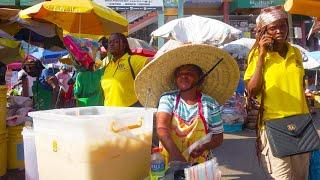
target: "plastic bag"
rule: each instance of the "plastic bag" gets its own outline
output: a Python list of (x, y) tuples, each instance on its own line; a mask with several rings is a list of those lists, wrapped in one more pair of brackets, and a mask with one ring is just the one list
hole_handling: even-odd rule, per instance
[(185, 180), (220, 180), (221, 178), (221, 172), (218, 167), (218, 162), (217, 164), (216, 158), (214, 158), (210, 160), (200, 164), (184, 169), (185, 176)]

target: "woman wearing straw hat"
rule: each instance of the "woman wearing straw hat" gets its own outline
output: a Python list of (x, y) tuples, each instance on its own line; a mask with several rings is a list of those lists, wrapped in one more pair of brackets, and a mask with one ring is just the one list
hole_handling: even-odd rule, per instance
[[(271, 123), (285, 123), (286, 117), (290, 117), (294, 118), (294, 115), (305, 115), (308, 119), (310, 117), (304, 93), (303, 82), (304, 72), (301, 55), (298, 49), (287, 43), (288, 31), (287, 15), (284, 11), (282, 6), (276, 6), (263, 9), (257, 19), (257, 25), (256, 42), (249, 55), (247, 67), (244, 78), (250, 97), (258, 96), (261, 101), (260, 114), (260, 118), (257, 129), (257, 154), (270, 178), (275, 179), (283, 179), (287, 180), (295, 179), (299, 180), (308, 179), (309, 153), (288, 152), (295, 149), (290, 142), (295, 144), (296, 140), (290, 140), (287, 134), (300, 128), (294, 124), (289, 124), (283, 128), (283, 132), (289, 131), (283, 135), (279, 132), (275, 133), (268, 130)], [(285, 138), (283, 142), (278, 145), (275, 141), (280, 142), (281, 138)], [(302, 118), (300, 118), (300, 123), (309, 122)], [(313, 142), (308, 141), (308, 146), (312, 147)], [(280, 154), (285, 149), (288, 155)], [(299, 155), (289, 155), (295, 153)]]
[[(221, 144), (223, 139), (223, 128), (220, 113), (221, 108), (219, 104), (223, 104), (233, 93), (237, 85), (239, 77), (239, 70), (235, 61), (227, 52), (208, 45), (187, 45), (167, 52), (151, 62), (138, 74), (135, 83), (135, 90), (139, 100), (145, 107), (156, 107), (158, 104), (158, 111), (156, 117), (157, 132), (162, 146), (164, 147), (163, 154), (165, 155), (167, 162), (174, 161), (185, 161), (193, 163), (199, 162), (204, 162), (209, 155), (209, 151), (215, 148)], [(208, 137), (209, 140), (196, 147), (189, 153), (188, 148), (203, 137)]]

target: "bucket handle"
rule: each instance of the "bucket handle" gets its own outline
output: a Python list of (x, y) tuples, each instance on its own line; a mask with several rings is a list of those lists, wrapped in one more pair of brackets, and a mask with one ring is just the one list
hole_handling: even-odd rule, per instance
[(117, 128), (115, 124), (116, 124), (116, 121), (113, 121), (111, 124), (111, 130), (115, 133), (116, 133), (127, 130), (138, 128), (140, 128), (142, 125), (143, 118), (140, 118), (136, 123), (128, 125), (123, 127)]

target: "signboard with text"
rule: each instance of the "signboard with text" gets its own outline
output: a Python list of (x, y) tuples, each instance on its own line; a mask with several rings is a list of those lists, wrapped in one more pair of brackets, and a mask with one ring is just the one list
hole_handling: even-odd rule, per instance
[(94, 0), (97, 4), (111, 8), (118, 11), (127, 10), (153, 10), (162, 9), (163, 7), (163, 0)]
[(44, 0), (20, 0), (20, 6), (32, 6), (39, 3), (44, 2)]
[(14, 6), (15, 4), (15, 0), (0, 0), (0, 6)]
[(263, 8), (271, 6), (282, 5), (285, 3), (285, 0), (234, 0), (231, 5), (231, 7), (232, 11), (236, 9), (240, 9), (242, 8), (246, 9), (247, 8)]
[(177, 8), (178, 6), (178, 0), (163, 0), (164, 3), (164, 7), (169, 8)]

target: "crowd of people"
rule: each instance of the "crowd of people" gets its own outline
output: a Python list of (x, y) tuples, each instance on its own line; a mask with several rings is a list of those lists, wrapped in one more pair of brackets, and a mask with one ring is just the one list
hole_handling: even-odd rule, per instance
[[(120, 33), (112, 33), (108, 39), (102, 38), (99, 42), (100, 47), (92, 55), (94, 59), (100, 59), (88, 69), (81, 66), (80, 60), (71, 55), (71, 59), (75, 65), (75, 72), (73, 76), (68, 66), (63, 65), (57, 73), (53, 68), (44, 68), (39, 60), (28, 59), (19, 73), (19, 82), (13, 86), (27, 85), (26, 92), (22, 92), (23, 95), (34, 98), (36, 109), (41, 110), (64, 107), (66, 102), (74, 98), (77, 106), (105, 106), (138, 107), (149, 104), (156, 104), (158, 109), (156, 116), (156, 131), (167, 162), (176, 161), (195, 163), (201, 163), (211, 157), (211, 151), (223, 143), (223, 127), (221, 117), (221, 107), (228, 97), (219, 97), (218, 93), (224, 93), (235, 90), (222, 83), (219, 88), (210, 88), (218, 79), (213, 80), (214, 71), (221, 72), (213, 67), (212, 73), (208, 68), (208, 63), (222, 57), (222, 63), (233, 63), (231, 56), (223, 55), (223, 50), (213, 47), (202, 47), (205, 45), (193, 45), (183, 46), (183, 55), (178, 48), (168, 52), (152, 61), (146, 57), (132, 54), (126, 36)], [(257, 98), (260, 103), (259, 117), (257, 129), (257, 154), (263, 167), (271, 179), (308, 179), (309, 152), (319, 147), (319, 138), (314, 141), (311, 149), (306, 148), (301, 151), (296, 150), (294, 145), (290, 147), (297, 152), (289, 152), (283, 156), (278, 156), (274, 150), (282, 151), (279, 144), (275, 143), (268, 122), (275, 120), (285, 122), (287, 117), (299, 116), (299, 121), (291, 121), (283, 127), (293, 131), (300, 131), (301, 125), (291, 123), (305, 123), (301, 115), (308, 115), (309, 111), (304, 92), (304, 71), (300, 51), (288, 43), (288, 30), (287, 15), (281, 6), (263, 8), (257, 19), (256, 34), (256, 43), (250, 52), (244, 77), (244, 81), (249, 98)], [(237, 84), (239, 79), (239, 70), (234, 66), (223, 67), (236, 75), (233, 79), (229, 74), (221, 74), (228, 79), (229, 84)], [(210, 140), (191, 150), (190, 154), (184, 154), (192, 144), (207, 136)], [(148, 99), (149, 94), (145, 90), (149, 88), (158, 93), (155, 99)], [(134, 85), (137, 79), (145, 82), (144, 86)], [(159, 77), (155, 79), (149, 76), (148, 71)], [(100, 48), (105, 48), (107, 53), (99, 52)], [(200, 54), (202, 48), (207, 48), (207, 52)], [(301, 130), (303, 136), (305, 130)]]

